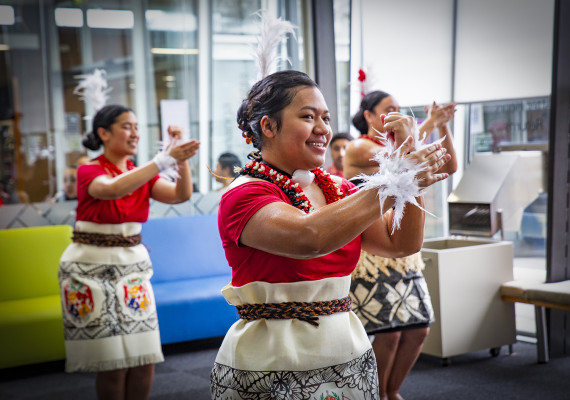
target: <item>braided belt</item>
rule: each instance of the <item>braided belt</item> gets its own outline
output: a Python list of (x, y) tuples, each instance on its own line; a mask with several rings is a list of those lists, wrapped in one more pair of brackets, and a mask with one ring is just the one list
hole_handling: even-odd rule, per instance
[(87, 232), (82, 232), (74, 230), (73, 232), (72, 241), (76, 243), (94, 245), (101, 247), (132, 247), (141, 243), (142, 237), (140, 234), (129, 236), (125, 236), (118, 234), (106, 234)]
[(318, 320), (318, 316), (329, 315), (340, 312), (346, 312), (351, 310), (351, 299), (350, 295), (344, 298), (327, 301), (311, 302), (293, 302), (273, 303), (247, 304), (236, 306), (240, 318), (250, 321), (260, 319), (296, 319), (307, 322), (314, 326), (319, 326)]

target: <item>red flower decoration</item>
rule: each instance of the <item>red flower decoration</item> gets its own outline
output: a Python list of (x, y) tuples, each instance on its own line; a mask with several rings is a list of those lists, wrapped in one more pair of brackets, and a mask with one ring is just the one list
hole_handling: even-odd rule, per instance
[(358, 74), (358, 79), (360, 82), (364, 82), (365, 78), (366, 80), (366, 75), (364, 71), (361, 69), (359, 69)]

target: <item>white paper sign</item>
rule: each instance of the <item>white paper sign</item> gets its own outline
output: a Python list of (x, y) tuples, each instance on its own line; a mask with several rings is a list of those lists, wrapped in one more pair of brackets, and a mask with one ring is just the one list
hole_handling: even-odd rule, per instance
[(183, 131), (182, 140), (184, 143), (190, 139), (190, 130), (188, 100), (161, 100), (161, 126), (162, 140), (165, 146), (169, 143), (170, 139), (168, 132), (168, 125), (176, 125), (181, 127)]

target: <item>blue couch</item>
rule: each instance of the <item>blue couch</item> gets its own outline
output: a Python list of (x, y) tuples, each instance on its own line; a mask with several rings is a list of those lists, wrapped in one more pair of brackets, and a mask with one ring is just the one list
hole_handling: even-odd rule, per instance
[(221, 293), (221, 289), (231, 281), (231, 270), (225, 257), (217, 225), (217, 214), (150, 219), (142, 227), (143, 243), (147, 246), (154, 269), (154, 274), (151, 280), (155, 296), (162, 344), (164, 344), (223, 336), (238, 317), (236, 309), (227, 302)]

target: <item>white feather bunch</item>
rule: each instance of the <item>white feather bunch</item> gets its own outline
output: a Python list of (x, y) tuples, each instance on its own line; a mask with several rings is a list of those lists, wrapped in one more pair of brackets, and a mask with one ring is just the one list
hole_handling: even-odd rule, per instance
[(96, 112), (104, 107), (108, 98), (108, 93), (113, 89), (108, 86), (106, 78), (106, 71), (101, 69), (95, 69), (92, 74), (82, 75), (79, 76), (80, 81), (75, 88), (73, 93), (79, 95), (81, 100), (83, 101)]
[[(414, 117), (414, 125), (412, 128), (411, 136), (413, 137), (413, 141), (415, 150), (419, 150), (424, 148), (429, 145), (424, 143), (426, 139), (427, 139), (429, 135), (424, 135), (420, 138), (420, 133), (417, 121)], [(394, 145), (394, 142), (387, 138), (388, 132), (381, 132), (373, 127), (371, 128), (378, 134), (377, 136), (386, 146), (383, 150), (391, 153), (397, 150)], [(434, 144), (443, 142), (446, 136), (445, 136), (433, 142)]]
[[(383, 206), (385, 200), (389, 197), (393, 197), (395, 201), (394, 210), (392, 232), (400, 228), (401, 221), (403, 217), (406, 204), (406, 202), (418, 207), (428, 214), (433, 215), (420, 206), (415, 197), (422, 195), (422, 190), (418, 184), (417, 174), (425, 169), (425, 163), (416, 164), (411, 160), (400, 154), (400, 148), (396, 149), (393, 142), (387, 139), (387, 133), (377, 132), (380, 139), (387, 145), (371, 158), (379, 164), (379, 170), (377, 173), (370, 175), (361, 174), (356, 177), (363, 182), (358, 186), (364, 190), (374, 189), (378, 191), (378, 196), (382, 214), (384, 213)], [(416, 151), (424, 148), (429, 145), (424, 144), (425, 136), (420, 139), (416, 121), (414, 118), (415, 126), (412, 133), (414, 140)], [(433, 143), (441, 143), (445, 137), (438, 140)]]
[(273, 17), (266, 11), (260, 11), (256, 14), (261, 18), (261, 34), (257, 41), (257, 47), (254, 54), (258, 69), (258, 80), (262, 79), (275, 71), (277, 62), (282, 58), (276, 54), (276, 49), (287, 33), (291, 33), (295, 37), (295, 31), (296, 27), (290, 22), (282, 19)]
[(165, 142), (159, 141), (159, 152), (154, 156), (153, 160), (157, 165), (159, 169), (159, 175), (164, 178), (170, 181), (176, 181), (180, 176), (178, 172), (178, 164), (175, 158), (169, 155), (170, 149), (178, 144), (176, 139), (172, 139), (169, 144), (165, 146)]

